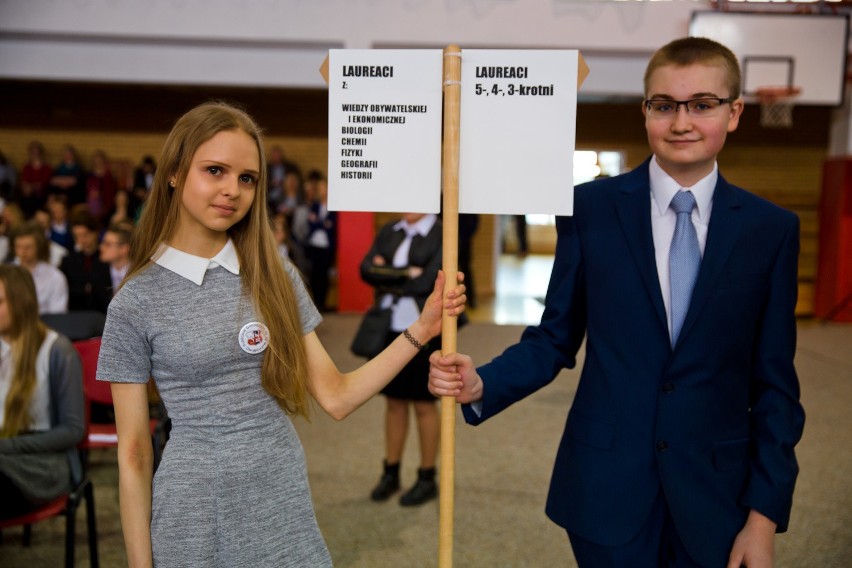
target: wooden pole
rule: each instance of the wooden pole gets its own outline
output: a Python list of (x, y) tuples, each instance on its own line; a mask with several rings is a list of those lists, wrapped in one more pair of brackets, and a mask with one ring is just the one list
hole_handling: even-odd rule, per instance
[[(444, 51), (442, 188), (443, 192), (443, 269), (446, 275), (445, 296), (448, 290), (456, 285), (458, 268), (458, 193), (461, 51), (458, 46), (450, 45)], [(441, 401), (441, 454), (439, 520), (439, 568), (451, 568), (453, 564), (454, 481), (455, 451), (455, 423), (456, 401), (454, 397), (444, 396)], [(442, 320), (442, 353), (454, 353), (457, 349), (457, 318), (448, 316), (445, 311)]]

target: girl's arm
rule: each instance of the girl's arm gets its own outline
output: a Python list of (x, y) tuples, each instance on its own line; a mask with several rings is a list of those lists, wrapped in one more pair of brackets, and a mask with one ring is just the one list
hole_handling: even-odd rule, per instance
[[(342, 420), (388, 384), (416, 354), (418, 350), (402, 333), (380, 354), (352, 372), (342, 374), (331, 359), (314, 331), (304, 336), (309, 372), (309, 389), (323, 410), (337, 420)], [(440, 334), (442, 309), (446, 308), (450, 316), (459, 316), (464, 310), (464, 286), (460, 284), (447, 294), (447, 301), (442, 300), (445, 277), (442, 271), (438, 274), (432, 293), (427, 300), (419, 319), (408, 330), (415, 340), (424, 345), (430, 340)], [(460, 279), (464, 276), (459, 272)]]
[(120, 515), (129, 568), (149, 568), (153, 565), (150, 532), (152, 498), (153, 452), (149, 422), (148, 392), (146, 383), (113, 383), (111, 387), (115, 412), (118, 441)]

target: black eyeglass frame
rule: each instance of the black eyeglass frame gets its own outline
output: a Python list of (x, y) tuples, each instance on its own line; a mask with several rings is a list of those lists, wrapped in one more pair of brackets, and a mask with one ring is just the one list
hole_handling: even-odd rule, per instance
[(680, 106), (683, 105), (687, 110), (687, 114), (690, 114), (689, 103), (700, 101), (717, 101), (719, 105), (732, 103), (737, 100), (737, 98), (731, 97), (726, 98), (712, 97), (699, 97), (694, 99), (684, 100), (656, 99), (647, 99), (642, 102), (648, 112), (653, 112), (650, 105), (653, 103), (667, 103), (675, 105), (675, 108), (672, 117), (678, 114)]

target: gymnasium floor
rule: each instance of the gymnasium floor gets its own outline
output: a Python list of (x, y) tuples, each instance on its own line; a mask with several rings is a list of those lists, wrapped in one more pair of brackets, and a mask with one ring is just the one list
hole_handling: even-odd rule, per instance
[[(454, 564), (461, 568), (575, 566), (565, 533), (546, 518), (543, 510), (553, 457), (577, 383), (577, 371), (563, 371), (554, 383), (476, 429), (463, 424), (457, 411)], [(369, 501), (369, 492), (379, 477), (383, 452), (383, 400), (377, 396), (342, 423), (316, 412), (311, 422), (295, 421), (305, 448), (318, 521), (338, 568), (437, 567), (438, 535), (438, 506), (436, 501), (414, 509), (400, 507), (395, 499), (379, 504)], [(852, 326), (801, 320), (797, 361), (807, 419), (804, 437), (797, 449), (801, 468), (789, 532), (777, 538), (777, 568), (842, 568), (852, 559), (852, 447), (848, 440), (852, 427)], [(479, 361), (487, 361), (519, 337), (524, 324), (538, 321), (552, 258), (531, 256), (522, 261), (506, 256), (498, 274), (498, 294), (493, 302), (483, 301), (471, 313), (472, 323), (459, 331), (458, 346)], [(91, 473), (95, 485), (101, 567), (126, 566), (117, 508), (115, 452), (107, 450), (93, 454)], [(61, 519), (36, 524), (31, 548), (23, 548), (20, 529), (6, 529), (0, 551), (0, 567), (46, 568), (62, 565), (64, 525)], [(342, 371), (352, 369), (362, 362), (347, 351), (359, 320), (358, 316), (330, 314), (317, 332)], [(418, 459), (415, 429), (411, 429), (401, 472), (405, 486), (414, 483)], [(78, 512), (77, 566), (88, 566), (84, 513)]]

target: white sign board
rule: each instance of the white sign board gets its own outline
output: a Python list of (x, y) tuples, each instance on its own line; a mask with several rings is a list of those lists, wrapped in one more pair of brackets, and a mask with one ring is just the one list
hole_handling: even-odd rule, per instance
[(328, 207), (332, 210), (437, 213), (440, 209), (443, 54), (441, 50), (331, 50), (329, 54), (329, 128)]
[(462, 62), (459, 171), (459, 209), (462, 213), (571, 215), (573, 211), (573, 157), (575, 146), (576, 107), (578, 72), (578, 50), (462, 50)]

